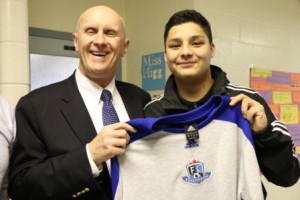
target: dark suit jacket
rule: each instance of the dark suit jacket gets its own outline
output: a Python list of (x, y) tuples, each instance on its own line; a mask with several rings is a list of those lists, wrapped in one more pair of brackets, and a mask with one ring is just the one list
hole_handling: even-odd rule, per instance
[[(16, 107), (17, 133), (17, 139), (11, 159), (11, 163), (9, 177), (9, 193), (13, 200), (44, 200), (48, 199), (63, 200), (67, 199), (102, 200), (107, 200), (112, 199), (111, 193), (110, 180), (106, 167), (97, 180), (93, 177), (85, 149), (85, 145), (93, 139), (97, 133), (77, 87), (74, 74), (66, 80), (36, 90), (21, 98)], [(136, 86), (128, 83), (116, 81), (116, 86), (122, 98), (130, 118), (134, 118), (143, 117), (143, 108), (150, 100), (150, 95)]]

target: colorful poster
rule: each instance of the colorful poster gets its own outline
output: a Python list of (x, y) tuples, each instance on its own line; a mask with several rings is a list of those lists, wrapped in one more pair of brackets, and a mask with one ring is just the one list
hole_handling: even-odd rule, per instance
[(300, 73), (291, 73), (267, 69), (257, 68), (250, 68), (250, 87), (260, 93), (264, 98), (278, 119), (285, 123), (294, 140), (296, 148), (296, 152), (300, 161)]
[(142, 88), (149, 91), (154, 90), (160, 90), (164, 89), (165, 83), (165, 69), (164, 52), (158, 52), (160, 53), (156, 53), (142, 56)]

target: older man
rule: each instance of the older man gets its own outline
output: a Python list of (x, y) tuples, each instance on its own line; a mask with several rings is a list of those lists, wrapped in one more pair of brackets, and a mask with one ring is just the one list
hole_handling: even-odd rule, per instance
[[(129, 138), (127, 131), (134, 132), (134, 128), (123, 122), (133, 118), (143, 117), (143, 108), (150, 99), (150, 94), (134, 85), (114, 80), (118, 61), (125, 55), (130, 41), (126, 37), (126, 32), (124, 22), (120, 15), (112, 9), (105, 6), (96, 6), (86, 10), (79, 18), (76, 31), (73, 35), (74, 44), (80, 58), (79, 67), (72, 76), (65, 80), (36, 90), (21, 98), (16, 108), (17, 132), (17, 141), (13, 152), (10, 179), (9, 192), (13, 199), (56, 200), (70, 199), (74, 198), (88, 200), (112, 200), (109, 171), (110, 158), (124, 153)], [(102, 115), (103, 100), (99, 98), (104, 92), (113, 98), (110, 101), (115, 109), (120, 122), (105, 126), (102, 120), (112, 113)]]

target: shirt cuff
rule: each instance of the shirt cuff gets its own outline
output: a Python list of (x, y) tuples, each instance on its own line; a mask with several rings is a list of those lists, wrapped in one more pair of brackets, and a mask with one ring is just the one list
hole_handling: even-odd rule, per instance
[(101, 173), (103, 169), (103, 165), (102, 164), (99, 166), (97, 166), (93, 160), (87, 144), (86, 147), (86, 149), (88, 160), (90, 164), (93, 176), (96, 177), (98, 177), (100, 173)]

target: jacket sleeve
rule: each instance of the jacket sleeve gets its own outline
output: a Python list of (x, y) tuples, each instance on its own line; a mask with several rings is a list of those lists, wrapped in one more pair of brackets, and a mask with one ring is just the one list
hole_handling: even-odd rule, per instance
[(266, 179), (271, 182), (279, 186), (288, 187), (293, 185), (299, 180), (300, 172), (299, 161), (296, 154), (293, 140), (288, 130), (284, 124), (276, 118), (272, 111), (263, 98), (259, 95), (255, 96), (255, 100), (261, 103), (264, 107), (268, 121), (268, 126), (265, 132), (258, 134), (254, 134), (255, 147), (258, 160), (261, 170)]

